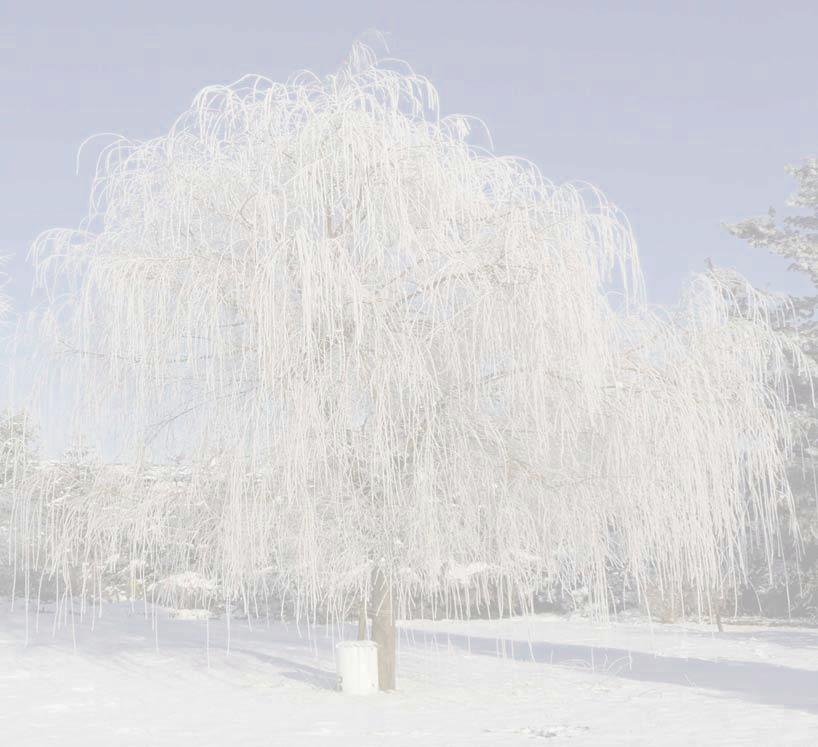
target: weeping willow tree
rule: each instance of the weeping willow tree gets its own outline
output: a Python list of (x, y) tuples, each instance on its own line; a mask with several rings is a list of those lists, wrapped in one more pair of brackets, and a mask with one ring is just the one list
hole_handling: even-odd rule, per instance
[(604, 606), (610, 567), (620, 568), (639, 582), (653, 578), (671, 595), (687, 584), (709, 590), (742, 573), (747, 524), (760, 528), (753, 539), (773, 553), (778, 502), (791, 500), (784, 472), (790, 437), (783, 406), (790, 350), (772, 330), (769, 308), (761, 297), (741, 306), (717, 273), (696, 278), (675, 316), (657, 316), (647, 308), (633, 237), (622, 216), (595, 190), (549, 184), (531, 164), (473, 146), (468, 117), (440, 117), (435, 88), (413, 72), (378, 62), (366, 48), (356, 47), (347, 64), (324, 80), (305, 72), (283, 84), (255, 76), (204, 89), (164, 136), (141, 143), (119, 138), (101, 154), (87, 217), (78, 230), (49, 231), (35, 243), (39, 274), (56, 298), (51, 323), (64, 350), (79, 363), (76, 415), (87, 429), (96, 421), (154, 467), (173, 449), (185, 451), (171, 485), (134, 468), (116, 489), (106, 477), (75, 498), (41, 485), (26, 491), (40, 507), (29, 544), (41, 572), (65, 576), (79, 565), (90, 576), (113, 563), (172, 577), (191, 573), (247, 607), (270, 597), (287, 600), (295, 615), (345, 618), (367, 599), (381, 653), (381, 687), (394, 688), (394, 615), (422, 613), (440, 603), (459, 615), (485, 603), (518, 610), (539, 590), (580, 583)]

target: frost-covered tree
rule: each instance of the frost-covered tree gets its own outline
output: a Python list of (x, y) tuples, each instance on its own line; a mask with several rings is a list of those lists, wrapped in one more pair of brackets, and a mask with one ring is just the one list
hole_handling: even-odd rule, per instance
[[(714, 274), (697, 278), (674, 317), (654, 315), (646, 306), (633, 238), (625, 221), (598, 192), (550, 184), (526, 161), (501, 157), (471, 144), (468, 117), (440, 117), (434, 87), (410, 71), (378, 63), (366, 48), (356, 47), (348, 64), (324, 80), (306, 72), (283, 84), (255, 76), (203, 90), (165, 136), (142, 143), (119, 139), (101, 154), (88, 217), (78, 230), (51, 231), (36, 242), (40, 276), (61, 300), (52, 320), (62, 345), (81, 362), (79, 415), (86, 427), (98, 419), (144, 462), (181, 448), (188, 476), (169, 491), (165, 480), (142, 480), (126, 511), (85, 501), (71, 519), (46, 510), (48, 547), (36, 557), (54, 573), (67, 558), (88, 557), (110, 542), (124, 549), (122, 563), (144, 560), (210, 580), (226, 602), (254, 606), (273, 597), (295, 614), (345, 619), (367, 599), (380, 648), (381, 686), (394, 687), (394, 616), (442, 610), (455, 616), (489, 603), (504, 611), (526, 607), (534, 591), (582, 583), (604, 610), (609, 569), (618, 568), (641, 584), (650, 575), (670, 595), (687, 583), (709, 590), (743, 570), (748, 517), (758, 517), (756, 540), (770, 553), (778, 530), (777, 505), (790, 499), (785, 469), (790, 437), (783, 400), (786, 342), (774, 333), (770, 310), (759, 296), (739, 315), (729, 287)], [(137, 542), (125, 542), (141, 504), (156, 512)]]
[(32, 424), (28, 415), (25, 411), (13, 412), (9, 410), (0, 411), (0, 484), (6, 485), (15, 482), (17, 473), (38, 457), (36, 448), (37, 434), (36, 428)]
[[(786, 169), (798, 181), (798, 188), (788, 201), (788, 206), (799, 212), (779, 218), (775, 209), (771, 208), (766, 216), (748, 219), (727, 227), (733, 235), (745, 240), (752, 246), (763, 248), (791, 261), (790, 269), (803, 273), (818, 290), (818, 158), (807, 158), (801, 166), (791, 166)], [(800, 317), (799, 323), (789, 325), (798, 332), (800, 345), (814, 356), (818, 354), (818, 322), (815, 317), (818, 294), (794, 299)]]
[[(10, 570), (14, 568), (14, 547), (8, 543), (11, 536), (13, 494), (37, 459), (37, 433), (25, 411), (13, 412), (7, 409), (0, 412), (0, 594), (7, 595), (12, 591), (14, 580)], [(9, 573), (3, 573), (8, 568)]]
[[(791, 614), (818, 616), (818, 481), (815, 476), (818, 469), (818, 413), (812, 395), (811, 381), (795, 378), (796, 395), (790, 407), (797, 435), (795, 453), (790, 468), (790, 481), (794, 488), (796, 497), (795, 509), (804, 544), (786, 544), (781, 558), (777, 562), (771, 579), (766, 571), (766, 558), (756, 558), (752, 575), (753, 593), (748, 600), (750, 610), (757, 604), (767, 614)], [(782, 330), (813, 360), (818, 361), (818, 194), (818, 158), (808, 158), (802, 165), (788, 167), (787, 171), (797, 180), (797, 190), (788, 202), (791, 214), (780, 218), (772, 207), (766, 216), (747, 219), (728, 227), (731, 233), (755, 247), (764, 249), (790, 260), (790, 269), (803, 274), (815, 287), (815, 293), (791, 299), (797, 314), (782, 319)]]

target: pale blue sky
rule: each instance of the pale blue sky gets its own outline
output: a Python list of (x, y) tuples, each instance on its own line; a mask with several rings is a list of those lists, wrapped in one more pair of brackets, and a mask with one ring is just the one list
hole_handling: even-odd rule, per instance
[(31, 275), (25, 261), (28, 243), (42, 228), (76, 224), (84, 212), (93, 161), (90, 151), (75, 176), (75, 154), (82, 140), (96, 132), (118, 132), (137, 138), (160, 135), (202, 86), (256, 72), (279, 80), (304, 67), (326, 74), (339, 65), (354, 38), (373, 27), (387, 33), (391, 54), (405, 59), (438, 86), (444, 113), (463, 112), (481, 117), (491, 129), (497, 152), (528, 157), (551, 179), (592, 181), (627, 213), (636, 231), (652, 301), (672, 302), (686, 274), (702, 268), (705, 257), (739, 268), (757, 283), (779, 289), (797, 288), (781, 262), (747, 248), (724, 232), (720, 223), (759, 213), (784, 200), (794, 187), (782, 168), (818, 151), (818, 5), (814, 2), (558, 2), (527, 0), (277, 2), (224, 1), (52, 2), (23, 4), (4, 0), (0, 12), (0, 252), (13, 255), (11, 288), (19, 311), (28, 306)]

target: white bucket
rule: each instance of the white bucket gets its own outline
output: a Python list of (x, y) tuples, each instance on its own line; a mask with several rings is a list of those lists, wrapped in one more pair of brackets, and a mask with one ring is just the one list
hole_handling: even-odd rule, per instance
[(377, 645), (371, 641), (345, 641), (336, 645), (336, 662), (339, 685), (339, 689), (347, 694), (358, 695), (364, 695), (378, 692), (378, 674)]

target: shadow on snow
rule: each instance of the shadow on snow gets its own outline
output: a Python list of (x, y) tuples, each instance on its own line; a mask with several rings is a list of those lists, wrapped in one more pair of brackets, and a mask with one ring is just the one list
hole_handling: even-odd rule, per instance
[(617, 648), (536, 641), (489, 638), (404, 629), (406, 635), (424, 639), (434, 645), (451, 645), (474, 654), (564, 667), (636, 681), (662, 683), (717, 691), (757, 703), (818, 713), (818, 672), (771, 664), (721, 659), (713, 660), (665, 656)]

